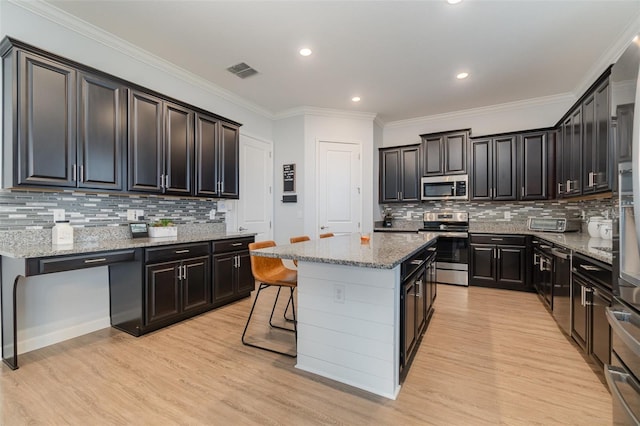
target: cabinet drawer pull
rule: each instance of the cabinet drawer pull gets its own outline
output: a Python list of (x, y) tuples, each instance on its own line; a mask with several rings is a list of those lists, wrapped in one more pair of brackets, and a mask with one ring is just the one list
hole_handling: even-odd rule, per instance
[(501, 238), (491, 238), (492, 241), (502, 241), (505, 239)]
[(231, 246), (235, 247), (240, 246), (244, 243), (232, 243)]
[(107, 260), (106, 258), (97, 258), (95, 259), (90, 259), (84, 260), (84, 263), (87, 264), (94, 263), (103, 262)]
[(176, 250), (175, 253), (178, 254), (189, 253), (190, 251), (189, 249), (185, 249), (183, 250)]

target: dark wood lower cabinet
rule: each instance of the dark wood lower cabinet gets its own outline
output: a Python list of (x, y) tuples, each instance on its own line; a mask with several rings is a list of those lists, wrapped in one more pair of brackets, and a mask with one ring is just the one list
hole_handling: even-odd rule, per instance
[(223, 240), (205, 241), (200, 243), (180, 244), (146, 248), (135, 251), (135, 259), (125, 259), (110, 266), (109, 277), (112, 326), (134, 335), (139, 336), (250, 295), (255, 286), (250, 264), (248, 244), (254, 241), (253, 236)]
[(212, 265), (213, 287), (213, 303), (215, 307), (249, 296), (255, 287), (255, 281), (251, 272), (250, 257), (248, 249), (248, 244), (254, 241), (253, 237), (214, 242), (213, 247)]
[(146, 298), (146, 313), (145, 324), (152, 324), (155, 322), (165, 320), (180, 313), (180, 282), (178, 279), (178, 268), (181, 262), (169, 262), (169, 263), (147, 266), (146, 269), (146, 284), (145, 288)]
[(610, 363), (610, 357), (612, 341), (612, 331), (606, 317), (606, 308), (611, 306), (613, 298), (611, 283), (611, 267), (603, 263), (574, 253), (572, 267), (572, 288), (571, 335), (574, 340), (601, 368), (606, 364)]
[(157, 322), (161, 322), (174, 319), (182, 314), (211, 306), (211, 288), (209, 255), (196, 258), (150, 265), (146, 266), (146, 325), (152, 325)]
[(470, 239), (469, 274), (469, 285), (528, 291), (529, 287), (527, 259), (527, 236), (515, 236), (493, 235), (483, 234), (485, 235), (472, 235)]
[[(434, 244), (424, 249), (403, 263), (400, 301), (401, 323), (400, 373), (402, 378), (406, 376), (409, 367), (420, 344), (421, 338), (425, 332), (433, 312), (437, 289), (436, 278), (436, 258), (435, 253), (436, 247)], [(419, 263), (417, 267), (413, 266)]]

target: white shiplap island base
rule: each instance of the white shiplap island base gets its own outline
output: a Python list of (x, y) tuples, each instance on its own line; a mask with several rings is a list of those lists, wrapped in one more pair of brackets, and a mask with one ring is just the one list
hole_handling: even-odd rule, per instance
[(396, 234), (374, 233), (369, 244), (361, 244), (359, 234), (322, 239), (252, 251), (252, 255), (298, 260), (298, 345), (297, 368), (329, 378), (394, 400), (400, 391), (400, 325), (401, 263), (434, 240), (438, 234)]

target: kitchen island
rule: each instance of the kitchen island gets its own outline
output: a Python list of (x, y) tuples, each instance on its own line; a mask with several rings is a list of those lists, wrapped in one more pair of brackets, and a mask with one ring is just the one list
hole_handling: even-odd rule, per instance
[(402, 276), (407, 263), (413, 262), (412, 257), (433, 243), (437, 237), (437, 233), (411, 234), (373, 233), (368, 244), (361, 244), (359, 233), (251, 251), (251, 255), (298, 260), (298, 318), (297, 368), (357, 387), (394, 400), (400, 391), (401, 315)]

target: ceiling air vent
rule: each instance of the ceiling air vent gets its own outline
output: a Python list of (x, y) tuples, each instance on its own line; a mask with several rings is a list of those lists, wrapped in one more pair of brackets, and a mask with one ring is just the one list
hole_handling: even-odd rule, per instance
[(243, 62), (227, 68), (228, 71), (237, 76), (243, 79), (249, 77), (258, 73), (255, 69), (251, 67)]

